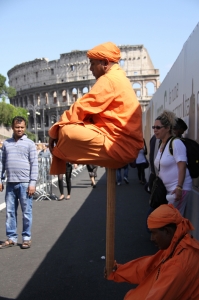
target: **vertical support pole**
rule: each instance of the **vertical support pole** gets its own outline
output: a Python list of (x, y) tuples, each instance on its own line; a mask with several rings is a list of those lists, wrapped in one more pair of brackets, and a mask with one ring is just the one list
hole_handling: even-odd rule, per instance
[(116, 173), (115, 169), (107, 169), (107, 205), (106, 226), (106, 265), (107, 277), (112, 271), (114, 260), (114, 249), (115, 229), (115, 197), (116, 183), (115, 185), (116, 179)]
[(36, 144), (38, 142), (38, 138), (37, 127), (37, 120), (36, 109), (37, 108), (33, 107), (34, 120), (35, 128), (35, 138)]

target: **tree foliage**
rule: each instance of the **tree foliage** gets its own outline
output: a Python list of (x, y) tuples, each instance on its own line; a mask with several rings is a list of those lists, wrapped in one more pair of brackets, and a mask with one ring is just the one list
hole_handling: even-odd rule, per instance
[(0, 125), (2, 125), (6, 127), (11, 127), (12, 121), (12, 119), (16, 116), (21, 116), (25, 118), (26, 122), (28, 122), (28, 119), (27, 110), (21, 107), (14, 107), (13, 105), (6, 103), (3, 101), (4, 102), (0, 102)]
[(4, 76), (0, 74), (0, 98), (4, 96), (5, 97), (11, 98), (15, 96), (16, 95), (16, 91), (15, 88), (11, 87), (11, 86), (9, 87), (7, 86), (5, 82), (6, 82), (6, 77), (4, 77)]

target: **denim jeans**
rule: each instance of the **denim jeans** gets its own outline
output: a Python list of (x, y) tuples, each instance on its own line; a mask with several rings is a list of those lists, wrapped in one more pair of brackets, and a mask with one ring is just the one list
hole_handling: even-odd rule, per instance
[(23, 226), (22, 237), (23, 241), (27, 240), (26, 241), (31, 239), (32, 216), (32, 202), (33, 198), (32, 196), (28, 196), (27, 190), (29, 183), (7, 183), (6, 188), (6, 194), (5, 198), (6, 206), (6, 236), (14, 242), (17, 242), (18, 235), (17, 232), (17, 212), (19, 201), (20, 203), (22, 212), (23, 220)]
[(124, 170), (124, 174), (122, 175), (128, 179), (128, 165), (125, 166), (125, 167), (117, 169), (116, 172), (117, 182), (121, 182), (120, 183), (122, 182), (122, 177), (121, 172), (123, 168)]

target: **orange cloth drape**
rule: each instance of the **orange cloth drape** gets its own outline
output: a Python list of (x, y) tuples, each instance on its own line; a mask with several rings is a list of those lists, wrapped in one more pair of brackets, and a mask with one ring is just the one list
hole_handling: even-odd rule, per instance
[(137, 156), (139, 151), (143, 146), (142, 125), (141, 108), (130, 83), (125, 74), (118, 64), (114, 64), (107, 73), (99, 78), (91, 90), (71, 106), (69, 110), (65, 111), (58, 122), (53, 125), (49, 131), (50, 137), (59, 140), (53, 152), (53, 160), (51, 170), (51, 174), (57, 174), (61, 171), (63, 160), (77, 163), (92, 164), (113, 168), (117, 168), (122, 166), (129, 162), (133, 161)]
[[(124, 298), (126, 300), (176, 300), (199, 299), (199, 242), (193, 238), (188, 233), (188, 231), (193, 229), (193, 227), (189, 220), (183, 218), (177, 210), (171, 205), (162, 205), (151, 213), (148, 219), (148, 226), (152, 226), (152, 228), (159, 228), (155, 226), (159, 223), (164, 226), (169, 223), (173, 223), (177, 224), (177, 228), (175, 232), (174, 236), (168, 249), (159, 251), (154, 255), (140, 258), (127, 263), (123, 265), (118, 265), (118, 269), (110, 274), (108, 279), (118, 282), (128, 282), (134, 284), (138, 284), (138, 287), (128, 292)], [(174, 248), (175, 250), (171, 258), (170, 255)], [(178, 241), (182, 238), (180, 242)]]

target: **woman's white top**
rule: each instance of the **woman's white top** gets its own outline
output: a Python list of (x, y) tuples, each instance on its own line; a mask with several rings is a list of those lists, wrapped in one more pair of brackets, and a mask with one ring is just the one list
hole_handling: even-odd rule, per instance
[[(160, 168), (159, 175), (158, 175), (162, 180), (166, 188), (167, 192), (170, 192), (174, 190), (178, 184), (178, 168), (177, 163), (181, 161), (187, 162), (186, 148), (182, 141), (178, 139), (176, 139), (172, 142), (173, 154), (172, 156), (170, 153), (169, 148), (170, 140), (167, 144), (164, 150), (163, 154), (162, 154), (159, 149), (156, 157), (154, 163), (157, 169), (159, 169), (159, 161), (160, 163)], [(183, 186), (183, 190), (191, 190), (192, 186), (192, 179), (189, 172), (188, 168), (186, 168), (186, 172), (184, 181)]]
[(147, 162), (146, 161), (144, 153), (144, 148), (140, 150), (138, 154), (138, 156), (136, 160), (136, 164), (139, 164)]

